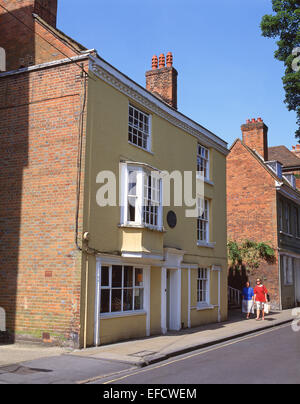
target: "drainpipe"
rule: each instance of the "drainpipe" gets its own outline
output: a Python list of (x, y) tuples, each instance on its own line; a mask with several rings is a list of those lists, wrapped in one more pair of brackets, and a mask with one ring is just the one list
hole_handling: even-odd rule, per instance
[(84, 324), (84, 349), (88, 348), (87, 347), (87, 323), (88, 305), (88, 278), (89, 274), (88, 261), (88, 257), (86, 254), (85, 271), (85, 278), (86, 276), (85, 283), (85, 305)]

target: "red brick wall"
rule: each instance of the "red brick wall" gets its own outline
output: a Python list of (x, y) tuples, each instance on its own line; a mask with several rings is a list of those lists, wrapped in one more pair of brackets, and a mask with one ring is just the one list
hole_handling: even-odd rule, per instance
[(0, 78), (0, 134), (1, 138), (0, 153), (0, 241), (0, 306), (6, 310), (7, 320), (7, 328), (12, 332), (31, 335), (39, 337), (44, 333), (50, 333), (51, 338), (57, 337), (68, 339), (79, 333), (80, 315), (81, 254), (76, 250), (75, 241), (76, 188), (78, 141), (78, 123), (83, 95), (83, 81), (80, 68), (74, 63)]
[[(239, 242), (248, 239), (258, 242), (268, 242), (276, 249), (278, 244), (277, 235), (277, 210), (275, 180), (241, 143), (241, 141), (237, 141), (227, 158), (227, 182), (228, 240), (233, 240)], [(257, 276), (266, 278), (266, 286), (271, 292), (272, 301), (279, 304), (279, 291), (278, 264), (270, 265), (263, 262), (261, 266), (249, 279), (253, 282)]]
[(251, 121), (241, 126), (243, 137), (243, 141), (247, 146), (261, 155), (265, 161), (268, 161), (268, 128), (259, 117), (260, 120)]
[[(52, 19), (57, 16), (55, 12), (57, 0), (53, 0), (36, 2), (33, 0), (10, 1), (4, 0), (0, 0), (1, 4), (13, 14), (10, 14), (0, 7), (0, 47), (4, 48), (6, 52), (6, 59), (7, 71), (29, 66), (54, 60), (62, 59), (73, 56), (77, 54), (75, 50), (67, 44), (64, 43), (51, 32), (40, 24), (38, 21), (33, 18), (32, 13), (34, 11), (53, 25), (57, 24)], [(50, 3), (49, 12), (49, 19), (47, 16), (47, 3)], [(43, 3), (43, 7), (39, 4)]]
[(148, 91), (150, 91), (161, 98), (164, 101), (174, 108), (177, 109), (177, 78), (178, 72), (172, 67), (165, 67), (160, 69), (152, 70), (146, 72), (146, 87)]

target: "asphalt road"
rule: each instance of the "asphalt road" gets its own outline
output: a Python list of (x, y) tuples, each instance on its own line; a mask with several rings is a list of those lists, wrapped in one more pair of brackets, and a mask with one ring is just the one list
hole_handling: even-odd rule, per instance
[(204, 384), (218, 383), (223, 384), (262, 384), (300, 384), (300, 332), (293, 332), (290, 324), (288, 324), (241, 338), (176, 357), (145, 368), (137, 368), (127, 364), (69, 355), (63, 355), (51, 358), (45, 358), (0, 368), (0, 384), (71, 384), (75, 383), (86, 384), (104, 384), (108, 386), (113, 384), (128, 385), (137, 385)]
[(292, 332), (291, 324), (261, 332), (225, 343), (177, 357), (142, 369), (134, 370), (118, 376), (95, 380), (92, 384), (142, 384), (146, 385), (153, 384), (229, 384), (300, 384), (300, 332)]

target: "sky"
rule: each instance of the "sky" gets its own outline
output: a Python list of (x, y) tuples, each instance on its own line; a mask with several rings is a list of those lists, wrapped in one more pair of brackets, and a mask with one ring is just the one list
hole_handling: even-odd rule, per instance
[(178, 72), (178, 110), (227, 141), (230, 146), (241, 134), (240, 126), (248, 119), (261, 117), (269, 128), (269, 146), (284, 145), (290, 148), (295, 145), (296, 113), (288, 111), (284, 102), (285, 95), (281, 79), (284, 74), (284, 64), (274, 59), (274, 52), (277, 48), (275, 39), (261, 37), (260, 22), (263, 15), (272, 13), (272, 0), (84, 0), (58, 0), (58, 28), (81, 43), (89, 49), (95, 48), (100, 56), (139, 84), (145, 87), (145, 72), (151, 69), (152, 56), (172, 51), (174, 59), (174, 66)]

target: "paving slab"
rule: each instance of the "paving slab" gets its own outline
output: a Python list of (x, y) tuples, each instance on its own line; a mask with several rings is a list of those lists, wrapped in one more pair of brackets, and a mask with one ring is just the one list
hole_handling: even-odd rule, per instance
[(52, 347), (45, 346), (41, 344), (19, 343), (15, 343), (13, 344), (4, 344), (0, 345), (0, 367), (6, 366), (12, 364), (24, 362), (46, 357), (52, 357), (57, 356), (70, 352), (70, 349), (50, 346)]

